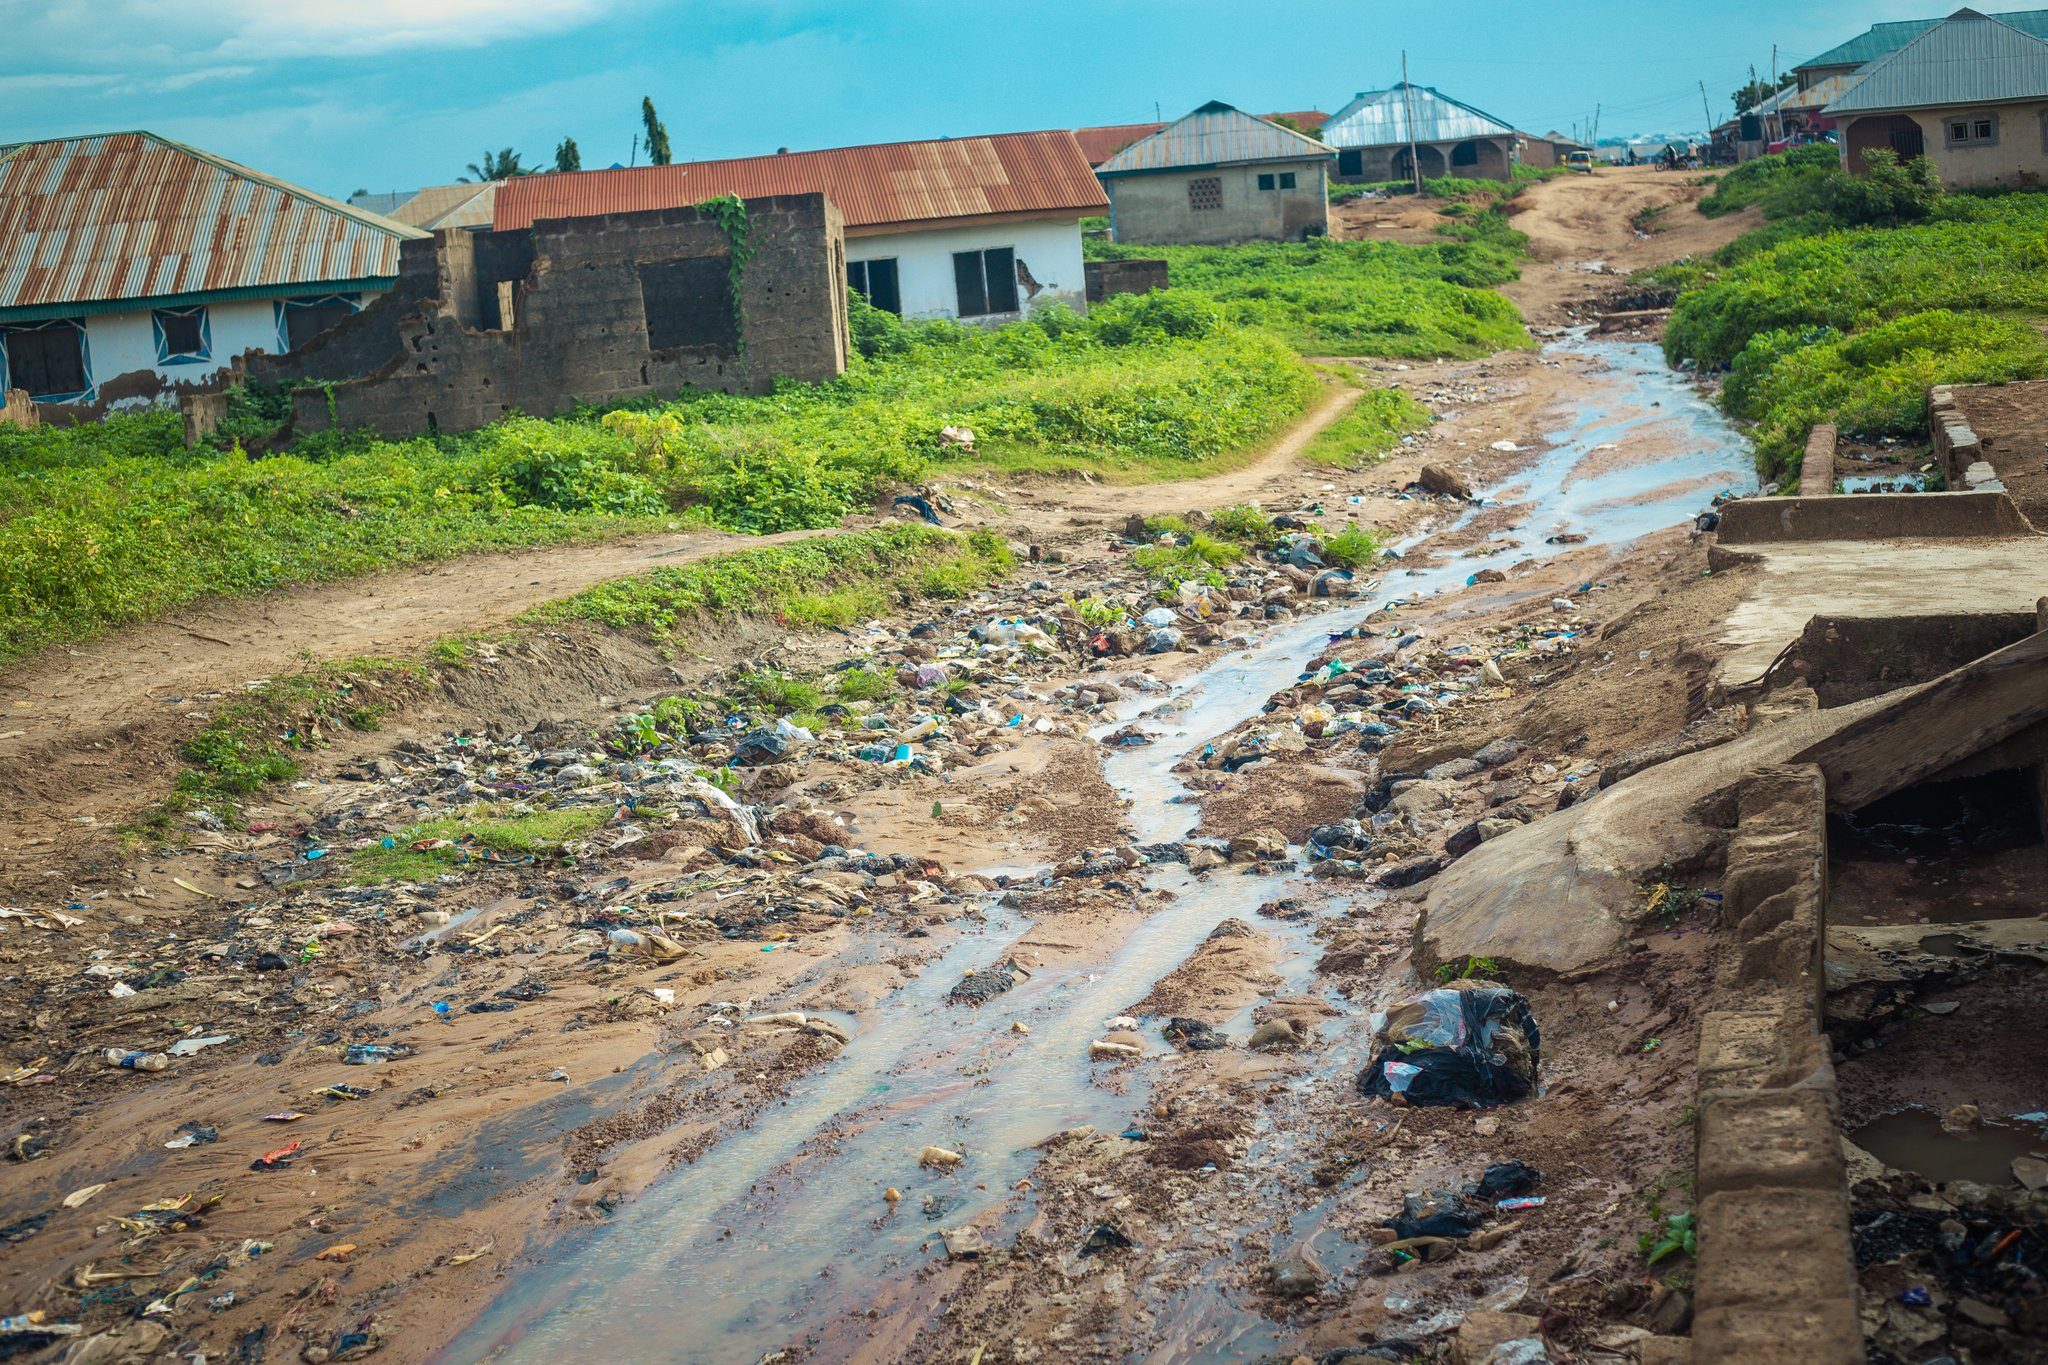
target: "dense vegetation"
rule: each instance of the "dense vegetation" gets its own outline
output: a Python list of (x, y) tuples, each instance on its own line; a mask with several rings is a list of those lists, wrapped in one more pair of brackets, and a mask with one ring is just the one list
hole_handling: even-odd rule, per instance
[[(883, 494), (946, 468), (1082, 469), (1128, 479), (1183, 478), (1253, 454), (1304, 411), (1318, 384), (1298, 352), (1395, 356), (1474, 355), (1528, 342), (1513, 307), (1484, 287), (1514, 276), (1513, 244), (1461, 223), (1468, 240), (1427, 247), (1332, 242), (1222, 249), (1172, 248), (1173, 290), (1107, 301), (1083, 317), (1058, 307), (996, 330), (943, 322), (906, 324), (855, 301), (856, 359), (841, 380), (751, 398), (699, 393), (578, 410), (552, 420), (515, 416), (479, 431), (384, 443), (361, 433), (320, 433), (284, 453), (250, 457), (289, 406), (282, 393), (243, 393), (215, 445), (186, 451), (175, 414), (139, 413), (81, 426), (0, 431), (0, 660), (192, 602), (462, 553), (701, 523), (751, 533), (830, 526)], [(1391, 442), (1406, 416), (1368, 403), (1346, 433), (1358, 455), (1378, 430)], [(972, 450), (941, 440), (948, 425), (973, 431)]]
[(1481, 239), (1425, 246), (1318, 238), (1302, 243), (1208, 247), (1089, 242), (1089, 255), (1104, 259), (1163, 258), (1168, 262), (1174, 295), (1209, 300), (1234, 324), (1275, 332), (1305, 354), (1366, 355), (1411, 358), (1478, 356), (1530, 344), (1514, 306), (1489, 287), (1518, 277), (1514, 243)]
[(1903, 166), (1886, 154), (1873, 155), (1870, 175), (1855, 178), (1839, 170), (1833, 148), (1813, 148), (1748, 163), (1725, 176), (1700, 206), (1710, 215), (1760, 205), (1768, 224), (1709, 257), (1658, 272), (1681, 291), (1663, 342), (1670, 358), (1728, 370), (1725, 403), (1734, 414), (1756, 420), (1758, 465), (1769, 478), (1795, 474), (1806, 434), (1815, 422), (1834, 421), (1853, 437), (1910, 436), (1924, 431), (1924, 392), (1934, 382), (1999, 382), (2048, 374), (2048, 344), (2034, 321), (2048, 317), (2048, 197), (2032, 194), (1944, 194), (1924, 158)]

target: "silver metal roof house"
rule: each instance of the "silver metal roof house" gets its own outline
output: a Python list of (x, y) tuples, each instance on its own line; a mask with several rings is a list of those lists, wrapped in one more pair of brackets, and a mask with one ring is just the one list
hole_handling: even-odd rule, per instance
[(1203, 167), (1234, 166), (1269, 160), (1292, 161), (1331, 159), (1332, 153), (1322, 142), (1214, 100), (1115, 154), (1096, 168), (1098, 178)]
[(1325, 141), (1339, 151), (1339, 179), (1387, 180), (1404, 178), (1413, 173), (1408, 150), (1412, 141), (1423, 175), (1433, 177), (1449, 174), (1470, 177), (1507, 179), (1510, 175), (1516, 132), (1510, 124), (1479, 109), (1450, 98), (1430, 87), (1403, 83), (1386, 90), (1363, 92), (1325, 123), (1322, 130)]
[(1217, 244), (1261, 240), (1296, 240), (1328, 231), (1327, 170), (1335, 155), (1320, 141), (1214, 100), (1118, 152), (1095, 168), (1097, 176), (1111, 200), (1112, 235), (1119, 242)]
[(1890, 149), (1902, 160), (1928, 154), (1949, 186), (2008, 187), (2040, 184), (2048, 171), (2048, 41), (1967, 7), (1940, 21), (1896, 51), (1861, 68), (1853, 85), (1823, 111), (1838, 124), (1844, 167), (1859, 174), (1866, 169), (1865, 152)]

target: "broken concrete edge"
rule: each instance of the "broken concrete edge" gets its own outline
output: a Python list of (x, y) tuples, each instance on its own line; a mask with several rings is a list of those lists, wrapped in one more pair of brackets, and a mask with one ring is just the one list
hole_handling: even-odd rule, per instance
[(1803, 497), (1833, 496), (1834, 490), (1834, 468), (1838, 443), (1838, 429), (1832, 422), (1815, 425), (1810, 434), (1803, 453), (1797, 495)]
[(1807, 496), (1802, 486), (1802, 496), (1742, 498), (1722, 505), (1716, 547), (1807, 541), (1877, 541), (1890, 539), (1997, 538), (2030, 537), (2039, 533), (2004, 491), (1890, 494), (1872, 493), (1849, 497)]
[(1821, 1020), (1826, 894), (1826, 781), (1819, 764), (1762, 766), (1742, 782), (1724, 889), (1724, 917), (1739, 939), (1739, 954), (1719, 989), (1725, 1003), (1702, 1018), (1698, 1064), (1694, 1352), (1701, 1360), (1738, 1360), (1763, 1365), (1849, 1365), (1864, 1359), (1839, 1123), (1839, 1095)]

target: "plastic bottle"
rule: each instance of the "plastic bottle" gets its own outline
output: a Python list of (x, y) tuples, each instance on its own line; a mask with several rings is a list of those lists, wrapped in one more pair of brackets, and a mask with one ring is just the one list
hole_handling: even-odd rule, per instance
[(108, 1065), (126, 1069), (155, 1072), (165, 1070), (169, 1064), (168, 1055), (161, 1053), (148, 1053), (137, 1050), (110, 1048), (104, 1051), (103, 1055)]
[(612, 928), (608, 934), (609, 941), (614, 946), (630, 949), (640, 949), (648, 946), (648, 941), (645, 936), (629, 928)]

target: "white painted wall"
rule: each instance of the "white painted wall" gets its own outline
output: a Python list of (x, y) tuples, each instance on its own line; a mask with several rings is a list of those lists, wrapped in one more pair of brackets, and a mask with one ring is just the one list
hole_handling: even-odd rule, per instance
[[(957, 316), (957, 291), (952, 256), (956, 252), (1009, 246), (1042, 288), (1035, 298), (1027, 299), (1020, 285), (1019, 300), (1024, 315), (1057, 300), (1079, 312), (1086, 311), (1086, 287), (1078, 218), (1055, 222), (1026, 221), (971, 227), (932, 229), (873, 236), (848, 237), (845, 244), (847, 262), (896, 258), (903, 316), (909, 319)], [(992, 322), (1012, 320), (1020, 314), (1005, 314), (983, 319)]]
[[(204, 363), (159, 364), (151, 309), (91, 315), (85, 318), (89, 373), (95, 387), (118, 377), (140, 371), (152, 371), (171, 383), (191, 385), (207, 380), (247, 349), (273, 353), (280, 351), (280, 339), (273, 299), (241, 299), (207, 305), (211, 350)], [(145, 405), (148, 399), (137, 399), (116, 405), (126, 407)], [(364, 305), (379, 295), (366, 293), (360, 296)], [(171, 394), (159, 395), (159, 401), (171, 402)]]

